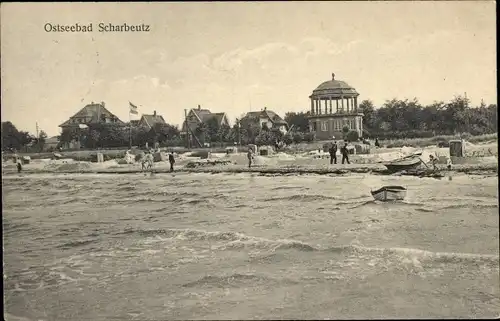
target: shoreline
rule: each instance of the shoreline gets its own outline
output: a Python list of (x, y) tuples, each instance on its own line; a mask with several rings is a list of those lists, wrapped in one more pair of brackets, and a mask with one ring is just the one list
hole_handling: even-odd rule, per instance
[[(214, 174), (223, 173), (254, 173), (262, 175), (301, 175), (305, 174), (328, 175), (340, 175), (366, 173), (374, 175), (397, 176), (419, 176), (414, 174), (396, 173), (389, 172), (382, 164), (347, 164), (346, 165), (328, 166), (285, 166), (281, 167), (271, 166), (262, 166), (256, 165), (251, 168), (241, 165), (225, 165), (203, 166), (193, 168), (179, 167), (172, 173), (210, 173)], [(143, 171), (139, 168), (87, 168), (62, 170), (54, 169), (34, 169), (26, 168), (19, 174), (15, 168), (4, 168), (1, 175), (30, 174), (146, 174), (152, 171)], [(498, 164), (463, 164), (461, 165), (454, 165), (451, 170), (447, 170), (444, 166), (438, 166), (438, 170), (446, 176), (453, 173), (462, 173), (468, 175), (498, 175)], [(166, 174), (171, 173), (169, 168), (162, 167), (152, 170), (156, 174)]]

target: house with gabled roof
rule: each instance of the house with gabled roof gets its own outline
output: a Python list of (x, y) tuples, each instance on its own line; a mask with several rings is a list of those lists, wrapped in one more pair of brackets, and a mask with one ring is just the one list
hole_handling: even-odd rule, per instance
[(207, 123), (212, 120), (215, 120), (218, 125), (221, 126), (225, 125), (230, 126), (227, 116), (225, 112), (216, 113), (212, 113), (209, 109), (202, 109), (200, 105), (198, 105), (198, 108), (194, 108), (190, 109), (188, 113), (185, 121), (182, 126), (182, 133), (185, 134), (187, 130), (186, 125), (186, 121), (188, 126), (191, 133), (195, 132), (200, 123)]
[(51, 151), (55, 150), (58, 146), (60, 142), (60, 136), (52, 136), (54, 137), (47, 138), (43, 146), (43, 150), (46, 151)]
[(241, 119), (240, 118), (240, 123), (243, 128), (248, 126), (251, 124), (257, 125), (261, 128), (267, 127), (268, 129), (274, 128), (278, 128), (281, 132), (286, 133), (288, 130), (288, 123), (276, 113), (264, 107), (261, 111), (249, 112)]
[(140, 120), (138, 121), (136, 125), (140, 127), (145, 127), (149, 129), (153, 128), (154, 125), (158, 123), (161, 124), (167, 124), (162, 116), (157, 114), (156, 110), (155, 110), (152, 115), (144, 114), (142, 115)]
[(105, 102), (97, 103), (92, 102), (84, 107), (66, 121), (58, 126), (64, 129), (77, 129), (81, 127), (81, 125), (86, 125), (99, 123), (108, 124), (120, 124), (124, 125), (124, 122), (120, 120), (117, 116), (110, 112), (105, 106)]

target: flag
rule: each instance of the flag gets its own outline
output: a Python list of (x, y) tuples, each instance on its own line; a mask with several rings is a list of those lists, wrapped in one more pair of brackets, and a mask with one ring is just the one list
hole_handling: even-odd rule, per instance
[(80, 129), (84, 129), (89, 127), (85, 124), (80, 124), (78, 125)]
[(130, 108), (130, 112), (131, 114), (135, 114), (138, 115), (137, 106), (136, 106), (130, 102), (129, 101)]

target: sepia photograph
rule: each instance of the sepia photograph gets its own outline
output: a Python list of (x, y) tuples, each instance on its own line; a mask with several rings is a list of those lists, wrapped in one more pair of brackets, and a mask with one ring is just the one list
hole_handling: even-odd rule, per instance
[(500, 318), (500, 294), (496, 8), (496, 1), (298, 1), (182, 2), (80, 2), (1, 3), (1, 44), (2, 229), (4, 321), (121, 320), (237, 320), (460, 319)]

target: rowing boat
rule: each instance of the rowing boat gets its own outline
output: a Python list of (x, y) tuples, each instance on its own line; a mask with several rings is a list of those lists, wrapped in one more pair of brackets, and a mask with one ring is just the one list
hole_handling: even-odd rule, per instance
[(399, 186), (384, 186), (379, 189), (375, 191), (371, 191), (372, 196), (376, 199), (374, 200), (382, 201), (386, 201), (403, 200), (406, 196), (407, 190), (405, 187)]
[(419, 156), (420, 155), (410, 155), (410, 156), (392, 161), (391, 162), (383, 163), (384, 167), (385, 165), (389, 171), (393, 172), (397, 172), (399, 171), (413, 169), (419, 167), (422, 162), (422, 161)]

